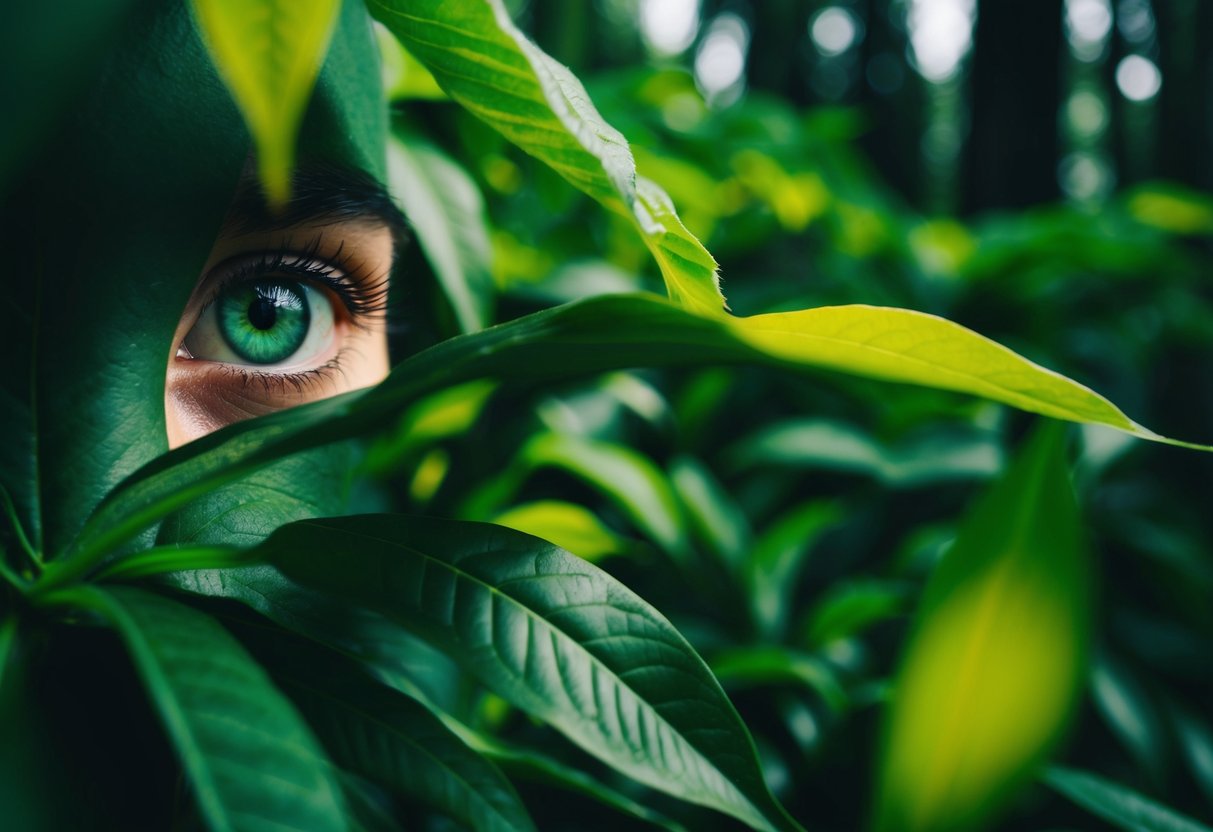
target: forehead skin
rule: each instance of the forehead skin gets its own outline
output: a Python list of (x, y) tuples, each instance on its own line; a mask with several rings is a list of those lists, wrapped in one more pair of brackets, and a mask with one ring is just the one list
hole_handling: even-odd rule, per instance
[[(48, 550), (63, 546), (110, 487), (167, 448), (164, 420), (164, 383), (170, 343), (179, 318), (217, 234), (251, 149), (247, 131), (210, 63), (184, 2), (144, 4), (130, 20), (48, 144), (23, 166), (22, 183), (5, 195), (3, 225), (7, 253), (21, 264), (19, 273), (5, 279), (6, 326), (0, 334), (6, 360), (0, 363), (0, 425), (6, 437), (0, 457), (0, 481), (18, 500), (22, 518)], [(382, 177), (386, 119), (373, 40), (361, 4), (343, 4), (343, 16), (304, 125), (299, 156), (361, 168)], [(310, 495), (313, 511), (325, 502)]]

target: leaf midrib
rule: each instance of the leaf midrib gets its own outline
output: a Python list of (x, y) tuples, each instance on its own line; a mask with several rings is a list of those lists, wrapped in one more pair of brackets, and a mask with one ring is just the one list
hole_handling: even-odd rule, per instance
[[(696, 757), (711, 770), (717, 772), (743, 802), (762, 820), (769, 823), (764, 813), (740, 790), (730, 777), (713, 764), (705, 755), (702, 749), (676, 728), (642, 696), (594, 653), (585, 648), (571, 635), (551, 621), (512, 596), (500, 591), (491, 584), (453, 564), (414, 548), (389, 539), (345, 529), (340, 530), (350, 536), (380, 543), (416, 555), (428, 563), (437, 565), (469, 581), (521, 610), (527, 618), (544, 624), (560, 637), (573, 645), (613, 680), (617, 686), (629, 692), (671, 734), (678, 737), (695, 752)], [(697, 792), (709, 798), (713, 805), (718, 805), (717, 794), (701, 782)], [(304, 527), (309, 526), (329, 530), (334, 527), (303, 521), (297, 525)], [(643, 748), (636, 749), (625, 742), (628, 751), (640, 750), (648, 756), (651, 752)], [(610, 747), (618, 747), (618, 743), (610, 742)], [(505, 667), (509, 666), (502, 660), (499, 665)], [(515, 677), (525, 683), (525, 677)], [(600, 736), (607, 739), (599, 730)]]

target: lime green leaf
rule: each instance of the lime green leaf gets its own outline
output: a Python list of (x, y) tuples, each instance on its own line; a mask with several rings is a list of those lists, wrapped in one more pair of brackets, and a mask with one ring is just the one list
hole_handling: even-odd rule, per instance
[(375, 38), (380, 52), (384, 90), (390, 102), (413, 99), (426, 100), (447, 100), (446, 96), (432, 76), (399, 42), (382, 24), (374, 23)]
[(911, 310), (855, 305), (769, 314), (729, 320), (736, 337), (773, 357), (864, 376), (974, 394), (1054, 418), (1104, 424), (1132, 432), (1138, 427), (1105, 399), (1079, 384), (1030, 362), (1010, 350), (949, 320)]
[(1127, 199), (1126, 207), (1131, 215), (1141, 223), (1175, 234), (1213, 234), (1213, 200), (1206, 194), (1169, 183), (1155, 183), (1137, 188)]
[[(128, 478), (94, 512), (66, 554), (73, 564), (53, 564), (44, 577), (46, 587), (61, 585), (91, 569), (121, 543), (188, 502), (263, 465), (299, 451), (370, 432), (394, 421), (408, 404), (451, 385), (484, 378), (528, 382), (590, 376), (604, 371), (644, 366), (709, 366), (730, 363), (772, 364), (785, 369), (809, 366), (980, 395), (1033, 412), (1113, 427), (1142, 438), (1204, 450), (1211, 448), (1164, 438), (1132, 422), (1103, 397), (960, 326), (917, 312), (869, 307), (836, 307), (742, 320), (741, 324), (695, 315), (655, 296), (601, 296), (530, 315), (483, 331), (451, 339), (401, 362), (378, 388), (325, 400), (234, 425), (162, 456)], [(787, 331), (793, 322), (808, 328), (799, 335)]]
[(610, 209), (630, 219), (655, 257), (671, 297), (701, 314), (719, 314), (725, 302), (718, 286), (715, 260), (680, 221), (667, 195), (656, 184), (637, 176), (632, 154), (624, 137), (600, 116), (580, 82), (564, 67), (545, 54), (514, 26), (501, 0), (455, 4), (434, 0), (369, 0), (368, 8), (430, 72), (449, 96), (528, 153), (545, 163), (576, 187)]
[(799, 829), (766, 789), (749, 733), (702, 659), (659, 613), (600, 569), (536, 538), (491, 525), (410, 517), (364, 516), (294, 523), (275, 532), (260, 548), (289, 578), (305, 586), (322, 587), (330, 597), (371, 609), (427, 636), (503, 698), (552, 725), (590, 753), (655, 789), (728, 813), (761, 830)]
[(1065, 466), (1061, 425), (1049, 424), (1030, 441), (1015, 464), (975, 506), (930, 583), (894, 690), (881, 769), (876, 828), (882, 832), (972, 829), (1000, 806), (1049, 750), (1065, 726), (1085, 676), (1090, 578), (1078, 511)]
[(592, 512), (580, 505), (557, 500), (541, 500), (512, 507), (492, 518), (494, 523), (545, 539), (587, 560), (596, 561), (606, 555), (623, 551), (629, 547), (628, 542), (612, 531)]
[(1051, 767), (1042, 779), (1052, 788), (1095, 815), (1128, 832), (1213, 832), (1209, 827), (1188, 818), (1126, 787), (1089, 773), (1061, 767)]
[(233, 96), (256, 142), (259, 173), (269, 201), (279, 205), (289, 200), (290, 178), (294, 163), (296, 136), (336, 22), (341, 0), (192, 0), (194, 12), (215, 64)]
[(344, 805), (328, 761), (304, 722), (238, 642), (211, 617), (175, 601), (140, 590), (116, 587), (111, 589), (81, 588), (62, 594), (63, 601), (98, 612), (113, 625), (127, 646), (190, 779), (198, 805), (211, 830), (345, 830)]
[(490, 271), (491, 248), (483, 198), (475, 181), (454, 160), (415, 133), (398, 127), (388, 150), (389, 179), (422, 249), (442, 288), (462, 332), (481, 330), (490, 323), (493, 283)]

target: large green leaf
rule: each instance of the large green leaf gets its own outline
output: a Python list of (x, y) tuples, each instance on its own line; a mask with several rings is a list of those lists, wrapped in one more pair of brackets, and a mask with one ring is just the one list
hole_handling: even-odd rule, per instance
[(1090, 578), (1076, 502), (1067, 476), (1062, 426), (1049, 423), (1030, 441), (1015, 464), (977, 504), (929, 584), (894, 690), (881, 769), (876, 828), (882, 832), (974, 829), (1022, 784), (1064, 729), (1085, 675)]
[(494, 287), (490, 271), (491, 247), (483, 197), (475, 181), (459, 164), (414, 131), (399, 126), (388, 150), (388, 170), (392, 189), (409, 220), (421, 247), (453, 311), (461, 332), (472, 332), (482, 329), (492, 321), (491, 303)]
[(371, 13), (385, 25), (431, 73), (447, 94), (523, 150), (547, 164), (569, 182), (610, 209), (630, 219), (654, 255), (672, 298), (702, 314), (719, 314), (725, 303), (718, 286), (715, 261), (680, 221), (667, 195), (654, 183), (638, 177), (628, 143), (595, 109), (582, 85), (569, 70), (549, 57), (515, 27), (501, 0), (455, 3), (438, 0), (369, 0)]
[[(817, 367), (972, 393), (1028, 410), (1083, 422), (1111, 426), (1143, 438), (1177, 444), (1137, 425), (1101, 396), (964, 328), (920, 313), (867, 307), (835, 307), (812, 310), (804, 325), (830, 327), (845, 319), (862, 328), (864, 335), (840, 333), (837, 339), (804, 338), (792, 349), (776, 344), (771, 354), (729, 322), (697, 316), (655, 296), (603, 296), (530, 315), (477, 333), (450, 339), (399, 364), (387, 381), (371, 391), (346, 395), (232, 426), (160, 457), (130, 478), (93, 515), (69, 551), (79, 562), (59, 570), (58, 583), (81, 574), (116, 546), (193, 499), (285, 455), (378, 429), (398, 418), (405, 406), (426, 394), (475, 378), (526, 381), (579, 377), (611, 369), (645, 366), (697, 366), (731, 363), (765, 363), (784, 368)], [(950, 349), (935, 341), (924, 354), (919, 348), (929, 334), (945, 340)], [(931, 322), (920, 336), (913, 336), (912, 327), (925, 319)], [(987, 374), (979, 358), (987, 355), (992, 363)], [(998, 385), (988, 378), (1000, 369)]]
[(1077, 804), (1119, 828), (1133, 832), (1211, 832), (1210, 828), (1186, 817), (1124, 786), (1086, 772), (1060, 767), (1051, 767), (1043, 777), (1045, 783)]
[(281, 205), (289, 199), (291, 174), (294, 164), (296, 136), (341, 8), (341, 0), (192, 0), (194, 13), (219, 72), (227, 84), (256, 142), (258, 167), (262, 184), (270, 201)]
[(280, 630), (261, 627), (244, 627), (236, 632), (265, 663), (274, 678), (296, 704), (338, 765), (396, 794), (411, 798), (452, 818), (471, 829), (487, 832), (515, 832), (535, 829), (513, 787), (493, 764), (467, 746), (421, 703), (370, 678), (357, 663)]
[(189, 777), (199, 809), (211, 830), (345, 830), (345, 808), (327, 759), (299, 715), (237, 641), (212, 618), (178, 602), (140, 590), (116, 587), (105, 590), (81, 587), (60, 595), (62, 602), (99, 612), (118, 632), (129, 651)]
[(361, 607), (369, 608), (413, 628), (443, 648), (501, 696), (551, 724), (589, 752), (648, 785), (681, 798), (726, 812), (759, 829), (798, 829), (766, 789), (749, 734), (704, 662), (660, 614), (600, 569), (542, 541), (498, 526), (383, 515), (294, 523), (276, 532), (260, 548), (289, 578)]

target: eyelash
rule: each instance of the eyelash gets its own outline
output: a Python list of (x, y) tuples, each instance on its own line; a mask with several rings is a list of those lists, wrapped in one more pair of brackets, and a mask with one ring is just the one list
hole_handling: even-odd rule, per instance
[[(375, 276), (358, 274), (362, 269), (343, 255), (344, 243), (330, 256), (320, 257), (317, 252), (322, 240), (317, 238), (304, 248), (298, 249), (291, 246), (289, 240), (279, 249), (263, 252), (255, 259), (246, 259), (222, 277), (211, 293), (203, 311), (225, 290), (240, 283), (274, 275), (287, 275), (309, 280), (326, 288), (340, 300), (355, 326), (365, 327), (367, 320), (386, 313), (388, 297), (388, 275)], [(224, 270), (224, 264), (220, 264), (214, 271)]]
[[(287, 239), (280, 248), (263, 252), (251, 258), (240, 255), (229, 260), (242, 260), (235, 268), (221, 263), (212, 270), (212, 274), (228, 269), (211, 291), (200, 311), (199, 316), (226, 290), (241, 283), (273, 275), (292, 276), (318, 284), (336, 296), (347, 313), (353, 327), (366, 328), (370, 320), (386, 314), (388, 305), (388, 273), (378, 276), (359, 273), (366, 269), (343, 254), (343, 242), (332, 255), (322, 257), (317, 253), (322, 241), (318, 236), (301, 249), (292, 246)], [(224, 372), (236, 378), (245, 386), (254, 382), (261, 384), (264, 390), (284, 393), (288, 387), (300, 393), (332, 376), (342, 374), (342, 363), (349, 349), (343, 348), (326, 363), (308, 370), (290, 373), (278, 373), (251, 369), (246, 366), (230, 364), (224, 366)]]

